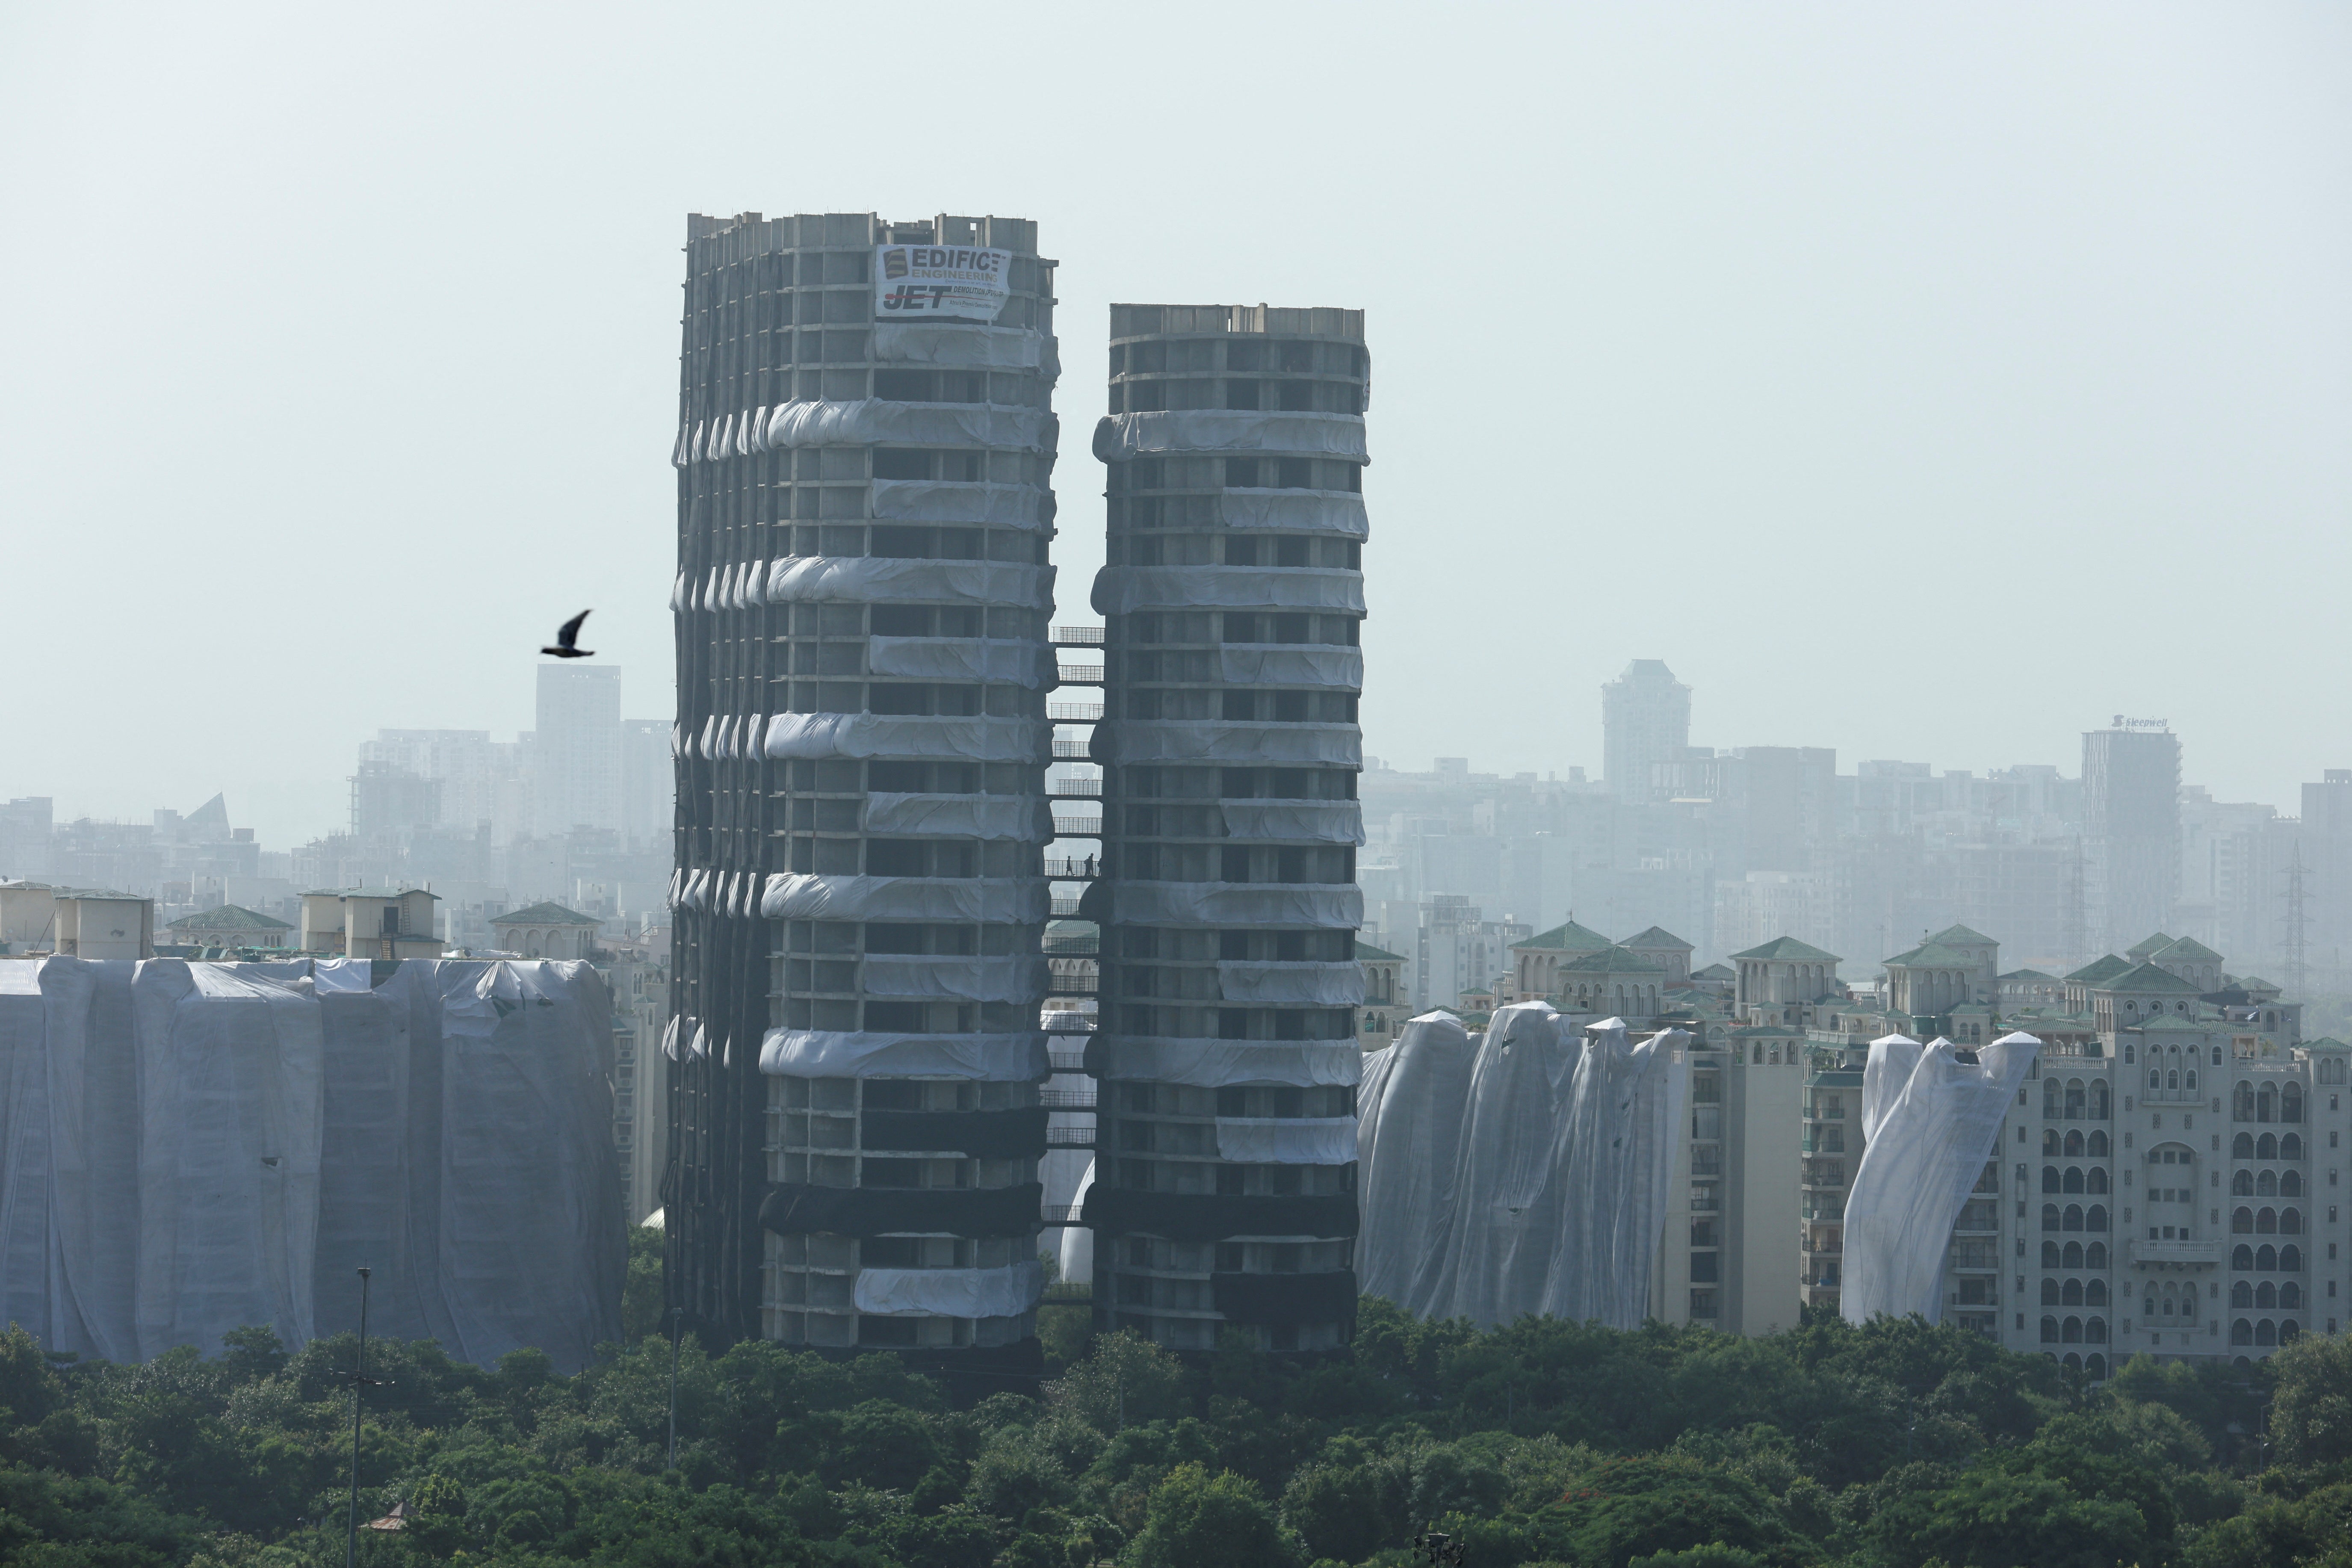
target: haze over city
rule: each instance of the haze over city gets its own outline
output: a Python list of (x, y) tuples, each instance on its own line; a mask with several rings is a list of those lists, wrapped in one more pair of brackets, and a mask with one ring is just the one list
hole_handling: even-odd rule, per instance
[[(2280, 803), (2340, 756), (2326, 721), (2352, 655), (2326, 632), (2351, 485), (2352, 106), (2341, 91), (2350, 22), (2332, 6), (1758, 7), (1422, 11), (1378, 7), (1209, 7), (1177, 38), (1132, 12), (1024, 6), (975, 34), (919, 5), (893, 32), (946, 28), (956, 47), (894, 50), (887, 84), (827, 66), (866, 45), (862, 13), (725, 6), (682, 17), (430, 7), (383, 19), (287, 9), (17, 8), (0, 27), (0, 195), (8, 204), (0, 486), (19, 586), (0, 635), (24, 680), (0, 720), (0, 795), (50, 795), (63, 817), (189, 810), (219, 790), (268, 842), (293, 843), (342, 825), (352, 749), (381, 727), (528, 728), (534, 648), (583, 605), (637, 716), (667, 713), (677, 218), (684, 210), (1019, 212), (1045, 226), (1066, 366), (1097, 366), (1110, 298), (1325, 300), (1366, 309), (1379, 352), (1366, 746), (1403, 767), (1468, 751), (1503, 773), (1599, 768), (1592, 692), (1633, 658), (1666, 658), (1698, 693), (1694, 731), (1706, 743), (1808, 745), (1969, 769), (2076, 762), (2080, 733), (2118, 711), (2172, 720), (2190, 777), (2222, 797)], [(1055, 544), (1064, 608), (1081, 605), (1100, 542), (1076, 481)], [(89, 692), (201, 689), (135, 708), (90, 722)], [(1075, 376), (1058, 404), (1074, 436), (1101, 405)]]

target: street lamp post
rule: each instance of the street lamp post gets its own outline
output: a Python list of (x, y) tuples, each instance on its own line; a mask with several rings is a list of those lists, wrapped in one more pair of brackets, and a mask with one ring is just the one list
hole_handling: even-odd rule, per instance
[(363, 1372), (369, 1300), (370, 1268), (361, 1267), (357, 1269), (362, 1294), (358, 1340), (353, 1368), (347, 1377), (352, 1390), (352, 1430), (350, 1490), (347, 1523), (347, 1568), (355, 1568), (359, 1467), (362, 1412), (362, 1396), (363, 1387), (383, 1385), (383, 1381), (368, 1378)]
[(669, 1313), (673, 1325), (672, 1346), (673, 1352), (668, 1391), (668, 1427), (667, 1468), (675, 1471), (677, 1460), (677, 1396), (679, 1342), (682, 1336), (682, 1308), (673, 1307)]

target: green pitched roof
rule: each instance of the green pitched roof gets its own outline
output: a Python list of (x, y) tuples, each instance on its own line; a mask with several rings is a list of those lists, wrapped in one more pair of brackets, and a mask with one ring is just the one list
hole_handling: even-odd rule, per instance
[(289, 922), (239, 906), (224, 905), (215, 909), (184, 917), (167, 923), (166, 930), (177, 931), (195, 931), (234, 930), (268, 930), (282, 931), (293, 929)]
[(2061, 978), (2029, 967), (2000, 974), (1998, 978), (2002, 983), (2016, 982), (2020, 983), (2041, 982), (2058, 984)]
[(1512, 951), (1533, 950), (1550, 950), (1578, 952), (1597, 952), (1614, 945), (1604, 936), (1570, 920), (1562, 925), (1513, 945)]
[(1886, 967), (1926, 967), (1947, 968), (1969, 967), (1977, 962), (1974, 957), (1936, 941), (1883, 962)]
[(1355, 947), (1356, 957), (1360, 961), (1387, 962), (1403, 962), (1403, 956), (1360, 941)]
[(1839, 958), (1792, 937), (1783, 936), (1752, 949), (1730, 955), (1733, 959), (1785, 962), (1815, 962), (1835, 963), (1842, 962)]
[(2152, 955), (2151, 962), (2180, 962), (2223, 963), (2222, 955), (2191, 938), (2181, 938)]
[(2151, 963), (2143, 963), (2106, 981), (2096, 984), (2093, 989), (2110, 992), (2131, 992), (2196, 994), (2199, 990), (2195, 985)]
[(2128, 961), (2113, 954), (2107, 954), (2063, 977), (2066, 981), (2094, 984), (2115, 974), (2123, 973), (2134, 966)]
[(1948, 945), (1998, 945), (1995, 940), (1961, 924), (1955, 924), (1927, 939), (1929, 943), (1940, 943)]
[(494, 917), (489, 921), (492, 926), (512, 924), (598, 925), (602, 923), (596, 918), (580, 913), (551, 901), (540, 903)]
[(1724, 963), (1717, 963), (1693, 972), (1691, 980), (1730, 981), (1737, 981), (1736, 972)]
[(1695, 951), (1694, 945), (1654, 924), (1643, 931), (1626, 939), (1618, 945), (1630, 949), (1638, 948), (1670, 948), (1684, 951)]
[(1622, 948), (1613, 945), (1600, 951), (1585, 954), (1561, 965), (1560, 973), (1582, 975), (1620, 973), (1657, 975), (1667, 973), (1664, 967)]
[(2152, 954), (2178, 940), (2159, 931), (2126, 950), (2124, 956), (2135, 963), (2144, 962)]

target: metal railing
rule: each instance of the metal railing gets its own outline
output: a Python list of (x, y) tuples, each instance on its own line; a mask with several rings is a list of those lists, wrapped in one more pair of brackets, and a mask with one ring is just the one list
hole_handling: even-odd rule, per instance
[(1055, 1052), (1049, 1054), (1049, 1062), (1055, 1073), (1083, 1073), (1085, 1069), (1085, 1057), (1081, 1054)]
[(1050, 721), (1061, 723), (1090, 723), (1099, 721), (1103, 716), (1103, 706), (1101, 702), (1085, 703), (1048, 703), (1048, 717)]
[(1103, 818), (1098, 815), (1091, 816), (1055, 818), (1054, 826), (1057, 836), (1066, 837), (1101, 837), (1103, 829)]
[(1083, 761), (1091, 760), (1089, 742), (1082, 740), (1066, 740), (1056, 737), (1053, 744), (1053, 756), (1058, 760), (1073, 760)]
[(1102, 779), (1097, 777), (1083, 779), (1066, 778), (1051, 781), (1048, 793), (1051, 796), (1062, 798), (1079, 798), (1100, 799), (1102, 793)]
[(1063, 664), (1056, 667), (1059, 682), (1064, 685), (1100, 685), (1104, 683), (1105, 668), (1102, 664), (1082, 665)]
[(1092, 1149), (1096, 1147), (1097, 1138), (1096, 1131), (1091, 1128), (1048, 1128), (1048, 1149)]
[[(1091, 1035), (1097, 1031), (1096, 1016), (1071, 1009), (1053, 1009), (1043, 1012), (1043, 1031), (1048, 1034)], [(1080, 1070), (1075, 1068), (1066, 1070)]]
[(1084, 996), (1098, 994), (1100, 977), (1097, 974), (1055, 974), (1050, 976), (1047, 993), (1048, 996)]
[(1051, 627), (1050, 640), (1055, 647), (1101, 647), (1105, 641), (1105, 627), (1065, 626)]
[(1100, 943), (1099, 934), (1092, 935), (1049, 936), (1044, 939), (1041, 948), (1044, 955), (1049, 957), (1098, 957)]
[(1097, 1096), (1096, 1091), (1090, 1089), (1082, 1090), (1044, 1090), (1040, 1092), (1040, 1103), (1050, 1110), (1073, 1111), (1094, 1111), (1097, 1105)]
[(1051, 900), (1050, 913), (1053, 918), (1073, 918), (1078, 916), (1080, 900), (1075, 898), (1063, 898), (1057, 897)]
[(1044, 876), (1052, 880), (1092, 880), (1098, 877), (1101, 869), (1099, 858), (1089, 857), (1082, 858), (1046, 858), (1044, 862)]

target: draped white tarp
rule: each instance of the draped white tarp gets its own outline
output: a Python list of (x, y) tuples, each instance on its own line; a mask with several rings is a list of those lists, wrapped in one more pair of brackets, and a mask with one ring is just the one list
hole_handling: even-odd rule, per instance
[(1048, 410), (1037, 407), (978, 404), (912, 403), (867, 398), (852, 400), (813, 400), (779, 404), (763, 422), (746, 415), (752, 451), (834, 445), (867, 446), (880, 444), (980, 447), (1049, 451), (1056, 445), (1058, 423)]
[(1220, 677), (1228, 685), (1265, 685), (1360, 690), (1364, 672), (1360, 649), (1341, 647), (1225, 644), (1219, 649)]
[(1224, 801), (1220, 806), (1227, 838), (1315, 842), (1362, 846), (1366, 841), (1360, 805), (1357, 802), (1269, 801)]
[(1120, 721), (1108, 733), (1108, 756), (1096, 759), (1118, 763), (1205, 761), (1221, 763), (1361, 767), (1362, 748), (1360, 727), (1347, 723), (1260, 723), (1202, 720), (1195, 721)]
[(939, 998), (986, 1002), (1035, 1002), (1045, 994), (1050, 976), (1045, 958), (1035, 955), (976, 956), (869, 954), (863, 960), (862, 988), (871, 995), (898, 998)]
[(1050, 490), (1036, 485), (977, 481), (876, 479), (870, 481), (871, 515), (876, 521), (961, 524), (1040, 529), (1049, 525), (1055, 511)]
[(928, 322), (879, 322), (872, 329), (872, 356), (879, 362), (946, 365), (954, 367), (1018, 369), (1037, 368), (1047, 362), (1049, 337), (1034, 328)]
[(1050, 725), (1040, 719), (877, 714), (861, 713), (782, 713), (772, 716), (766, 728), (765, 752), (770, 758), (944, 758), (982, 762), (1042, 763), (1046, 756)]
[(1128, 413), (1104, 416), (1098, 423), (1091, 444), (1097, 459), (1107, 462), (1173, 452), (1256, 452), (1331, 456), (1363, 461), (1367, 457), (1364, 423), (1360, 416), (1312, 412), (1214, 410), (1173, 410)]
[(935, 680), (1007, 683), (1033, 689), (1051, 689), (1059, 678), (1053, 647), (1033, 640), (951, 637), (905, 637), (876, 636), (867, 642), (868, 669), (871, 674)]
[(1995, 1149), (2001, 1123), (2042, 1046), (2038, 1038), (2019, 1031), (1984, 1047), (1974, 1063), (1962, 1062), (1953, 1043), (1941, 1037), (1924, 1047), (1897, 1035), (1874, 1041), (1865, 1066), (1864, 1107), (1866, 1144), (1846, 1204), (1841, 1314), (1856, 1324), (1877, 1315), (1917, 1314), (1933, 1323), (1942, 1315), (1945, 1273), (1952, 1227)]
[(1319, 610), (1360, 615), (1365, 610), (1361, 574), (1342, 568), (1229, 566), (1216, 565), (1170, 567), (1108, 565), (1098, 570), (1090, 593), (1091, 606), (1098, 615), (1116, 616), (1146, 609), (1207, 608)]
[[(1088, 1227), (1074, 1225), (1062, 1229), (1058, 1256), (1059, 1274), (1062, 1280), (1069, 1282), (1091, 1281), (1093, 1275), (1093, 1230)], [(1068, 1206), (1075, 1210), (1082, 1207), (1094, 1182), (1095, 1165), (1090, 1156), (1086, 1162), (1084, 1173), (1068, 1200)], [(1053, 1194), (1048, 1191), (1048, 1206), (1052, 1205)]]
[(1363, 893), (1356, 884), (1244, 884), (1129, 880), (1110, 884), (1117, 921), (1130, 925), (1245, 927), (1274, 929), (1360, 928)]
[(1362, 1053), (1352, 1042), (1239, 1041), (1183, 1037), (1117, 1036), (1097, 1040), (1087, 1054), (1097, 1078), (1138, 1080), (1204, 1088), (1263, 1085), (1292, 1087), (1347, 1086), (1358, 1083), (1362, 1070)]
[(940, 601), (1015, 606), (1050, 612), (1054, 606), (1055, 567), (968, 559), (804, 556), (773, 562), (765, 583), (766, 602), (772, 604), (802, 602), (915, 603)]
[(1033, 1258), (1004, 1267), (982, 1268), (864, 1268), (856, 1275), (851, 1297), (857, 1312), (874, 1315), (934, 1315), (975, 1319), (1016, 1317), (1034, 1310), (1044, 1293), (1044, 1274), (1040, 1263)]
[(784, 873), (770, 875), (759, 908), (763, 918), (850, 921), (895, 920), (1041, 924), (1049, 917), (1051, 900), (1049, 886), (1041, 879), (976, 878), (954, 879)]
[(1368, 518), (1362, 496), (1353, 492), (1233, 488), (1220, 491), (1220, 513), (1225, 527), (1244, 530), (1264, 529), (1295, 532), (1328, 532), (1360, 540), (1370, 537)]
[(1356, 1121), (1353, 1117), (1283, 1119), (1219, 1117), (1215, 1122), (1219, 1158), (1236, 1163), (1337, 1165), (1357, 1161)]
[(1217, 964), (1222, 1001), (1271, 1005), (1358, 1005), (1365, 1000), (1362, 965), (1353, 961), (1333, 963), (1225, 960)]
[(906, 1035), (878, 1032), (843, 1032), (772, 1029), (764, 1037), (760, 1061), (761, 1072), (772, 1076), (818, 1078), (935, 1077), (1004, 1082), (1036, 1082), (1048, 1076), (1052, 1063), (1043, 1033), (989, 1035)]
[(1050, 804), (1046, 797), (1029, 795), (936, 795), (876, 792), (866, 796), (866, 826), (868, 833), (915, 836), (942, 836), (1008, 839), (1041, 843), (1055, 837)]
[(1649, 1282), (1660, 1243), (1688, 1083), (1687, 1036), (1674, 1030), (1632, 1044), (1620, 1019), (1573, 1030), (1545, 1003), (1503, 1007), (1475, 1044), (1452, 1016), (1434, 1013), (1411, 1022), (1360, 1105), (1358, 1142), (1366, 1241), (1359, 1261), (1364, 1287), (1418, 1314), (1501, 1324), (1530, 1311), (1634, 1328), (1647, 1315)]

